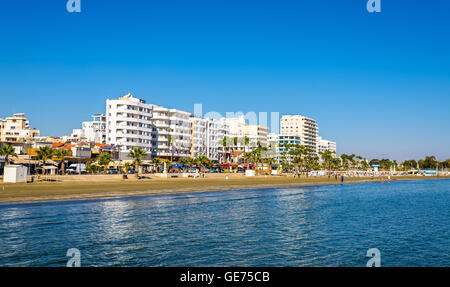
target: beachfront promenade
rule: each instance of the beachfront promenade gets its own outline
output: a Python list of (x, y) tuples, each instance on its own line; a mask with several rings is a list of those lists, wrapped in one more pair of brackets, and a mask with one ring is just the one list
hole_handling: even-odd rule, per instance
[[(142, 175), (143, 178), (138, 180), (134, 175), (129, 175), (125, 181), (121, 175), (83, 175), (47, 176), (41, 177), (39, 182), (30, 183), (8, 184), (0, 182), (0, 203), (16, 203), (86, 199), (154, 195), (201, 192), (226, 190), (283, 187), (289, 187), (313, 185), (341, 184), (341, 179), (333, 177), (309, 177), (303, 176), (299, 179), (290, 174), (279, 176), (266, 176), (246, 177), (242, 174), (206, 174), (206, 178), (199, 178), (165, 177), (161, 174)], [(346, 177), (343, 183), (380, 182), (387, 182), (387, 177)], [(391, 177), (391, 181), (402, 180), (436, 179), (436, 177), (410, 176), (403, 176), (399, 177)], [(438, 178), (450, 178), (442, 176)]]

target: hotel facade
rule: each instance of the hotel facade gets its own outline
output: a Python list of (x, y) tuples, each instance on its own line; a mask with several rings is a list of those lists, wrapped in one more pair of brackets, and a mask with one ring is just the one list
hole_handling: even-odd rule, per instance
[[(147, 154), (147, 160), (157, 157), (174, 161), (178, 161), (182, 158), (193, 158), (203, 155), (212, 160), (220, 162), (224, 162), (242, 157), (243, 153), (253, 151), (257, 146), (268, 147), (271, 152), (266, 152), (266, 156), (274, 159), (278, 162), (288, 153), (283, 146), (286, 142), (293, 145), (303, 145), (318, 153), (327, 149), (336, 154), (336, 143), (318, 137), (318, 126), (316, 120), (300, 115), (281, 115), (280, 134), (269, 133), (268, 127), (247, 123), (246, 117), (224, 118), (216, 119), (199, 117), (185, 111), (148, 103), (144, 100), (128, 94), (116, 99), (106, 99), (106, 105), (105, 114), (94, 114), (91, 121), (82, 122), (82, 128), (73, 130), (72, 136), (65, 136), (60, 139), (64, 142), (89, 142), (109, 145), (114, 151), (114, 160), (129, 160), (128, 154), (134, 148), (142, 148)], [(23, 114), (17, 114), (5, 120), (0, 120), (0, 141), (17, 141), (29, 138), (39, 138), (39, 131), (30, 128), (27, 120)], [(227, 139), (225, 147), (223, 143), (225, 137)], [(51, 142), (59, 140), (52, 138)]]
[(40, 131), (36, 129), (31, 128), (28, 120), (23, 113), (15, 113), (12, 117), (8, 117), (4, 119), (0, 119), (0, 141), (5, 142), (17, 143), (18, 142), (27, 142), (32, 140), (40, 135)]
[(127, 159), (127, 156), (132, 149), (136, 147), (142, 149), (151, 155), (153, 151), (152, 138), (153, 127), (152, 112), (152, 105), (147, 104), (144, 100), (133, 97), (130, 93), (123, 97), (106, 101), (106, 135), (107, 143), (115, 146), (119, 148), (119, 159)]
[(318, 153), (318, 125), (316, 120), (300, 115), (282, 115), (280, 123), (280, 139), (287, 140), (295, 140), (295, 144), (297, 143), (305, 146), (313, 151), (313, 153)]

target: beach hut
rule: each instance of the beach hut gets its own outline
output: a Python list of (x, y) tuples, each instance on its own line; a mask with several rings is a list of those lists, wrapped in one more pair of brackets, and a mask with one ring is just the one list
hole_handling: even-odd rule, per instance
[(45, 170), (45, 175), (55, 175), (56, 173), (57, 167), (49, 165), (48, 166), (44, 166), (37, 169), (44, 170)]
[(9, 165), (4, 167), (4, 172), (3, 181), (6, 183), (14, 183), (27, 182), (27, 167), (19, 165)]

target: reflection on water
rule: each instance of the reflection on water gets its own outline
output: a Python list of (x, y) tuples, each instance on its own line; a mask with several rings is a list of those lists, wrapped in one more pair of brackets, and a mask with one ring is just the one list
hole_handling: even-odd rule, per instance
[(376, 183), (280, 189), (251, 190), (117, 199), (17, 205), (0, 205), (0, 266), (65, 266), (67, 248), (78, 248), (81, 252), (82, 266), (366, 266), (365, 252), (370, 248), (376, 247), (382, 251), (382, 266), (450, 266), (450, 180), (431, 180), (381, 184)]

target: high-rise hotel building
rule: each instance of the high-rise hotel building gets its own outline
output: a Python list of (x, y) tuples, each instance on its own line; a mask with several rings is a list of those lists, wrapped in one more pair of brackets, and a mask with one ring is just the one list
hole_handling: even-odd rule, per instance
[(133, 97), (130, 93), (126, 95), (117, 99), (108, 99), (106, 102), (106, 135), (107, 143), (115, 145), (119, 148), (119, 159), (126, 159), (128, 154), (134, 147), (138, 147), (146, 151), (150, 158), (153, 150), (152, 139), (153, 126), (152, 117), (152, 105), (147, 104), (144, 100)]
[(301, 144), (311, 149), (315, 153), (317, 153), (318, 141), (318, 126), (316, 120), (300, 115), (283, 115), (281, 119), (280, 126), (280, 137), (299, 137), (300, 143)]

